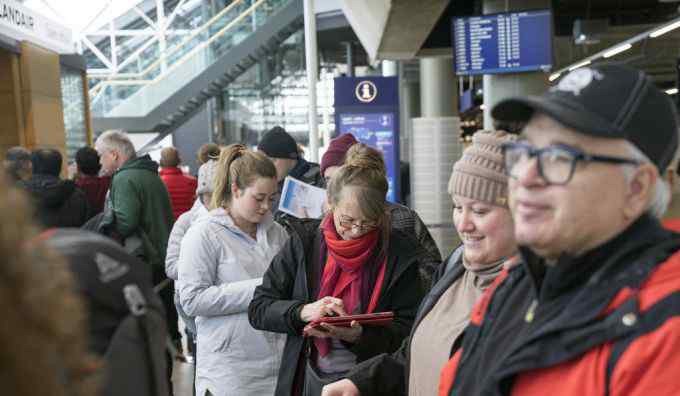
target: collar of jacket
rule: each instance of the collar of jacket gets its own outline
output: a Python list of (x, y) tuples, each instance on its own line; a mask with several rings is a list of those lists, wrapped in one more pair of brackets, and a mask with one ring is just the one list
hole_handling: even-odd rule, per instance
[[(245, 237), (247, 234), (236, 225), (231, 216), (224, 208), (215, 208), (217, 209), (210, 210), (205, 217), (206, 221), (212, 222), (226, 228), (233, 233)], [(274, 222), (271, 213), (268, 213), (257, 226), (256, 231), (259, 236), (261, 229), (265, 234), (273, 226)]]
[(122, 172), (129, 169), (141, 169), (150, 171), (158, 174), (158, 164), (151, 159), (150, 155), (146, 154), (146, 155), (139, 157), (133, 158), (126, 161), (114, 174), (114, 175)]
[(160, 176), (161, 175), (180, 175), (183, 173), (181, 169), (177, 167), (161, 167), (159, 171)]
[(303, 179), (302, 179), (306, 172), (308, 172), (311, 166), (309, 162), (302, 158), (299, 158), (295, 166), (293, 167), (289, 173), (289, 177), (290, 176), (296, 179), (304, 181)]
[[(519, 248), (527, 272), (530, 276), (539, 301), (544, 301), (553, 299), (587, 283), (597, 284), (614, 272), (627, 271), (635, 260), (624, 260), (629, 257), (635, 257), (646, 249), (670, 238), (673, 234), (663, 228), (658, 220), (645, 213), (621, 233), (610, 240), (579, 257), (574, 257), (565, 253), (559, 257), (556, 264), (549, 266), (545, 264), (545, 260), (535, 254), (532, 250), (525, 246)], [(619, 276), (620, 280), (626, 276)]]

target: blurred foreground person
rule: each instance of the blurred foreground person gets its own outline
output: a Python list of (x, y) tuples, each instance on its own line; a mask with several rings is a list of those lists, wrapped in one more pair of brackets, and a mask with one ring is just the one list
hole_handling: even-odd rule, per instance
[(509, 198), (522, 263), (501, 274), (476, 305), (459, 349), (442, 372), (439, 395), (612, 395), (680, 395), (680, 299), (680, 236), (663, 229), (658, 219), (668, 203), (669, 189), (660, 176), (675, 156), (678, 146), (678, 121), (674, 103), (643, 72), (615, 64), (576, 69), (542, 96), (505, 99), (491, 110), (496, 119), (526, 122), (519, 141), (503, 145), (506, 169), (509, 176)]
[(6, 171), (10, 178), (10, 180), (15, 182), (24, 181), (30, 179), (32, 172), (31, 154), (29, 150), (20, 146), (16, 146), (7, 150), (3, 164)]
[(30, 218), (27, 195), (8, 185), (4, 175), (0, 175), (0, 236), (0, 253), (3, 259), (0, 269), (0, 307), (5, 325), (0, 326), (0, 356), (2, 360), (0, 379), (2, 394), (22, 396), (37, 395), (72, 396), (89, 396), (97, 393), (94, 373), (99, 369), (95, 361), (86, 351), (86, 337), (83, 305), (75, 292), (75, 284), (66, 263), (36, 240), (36, 228), (26, 220)]

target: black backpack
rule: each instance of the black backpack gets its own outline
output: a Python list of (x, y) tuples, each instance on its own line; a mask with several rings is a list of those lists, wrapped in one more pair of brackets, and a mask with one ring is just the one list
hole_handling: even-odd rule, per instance
[(163, 304), (153, 289), (150, 266), (128, 253), (115, 242), (95, 233), (76, 229), (59, 229), (47, 232), (45, 238), (48, 246), (67, 258), (81, 294), (87, 307), (89, 336), (88, 343), (91, 351), (103, 358), (105, 365), (104, 381), (101, 394), (105, 396), (167, 396), (170, 392), (167, 377), (165, 351), (167, 334)]

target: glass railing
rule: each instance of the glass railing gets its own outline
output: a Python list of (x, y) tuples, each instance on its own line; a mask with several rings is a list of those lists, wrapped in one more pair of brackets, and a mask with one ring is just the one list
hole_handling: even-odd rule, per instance
[(208, 67), (252, 34), (272, 16), (290, 2), (296, 0), (235, 0), (201, 26), (188, 35), (176, 37), (165, 42), (165, 49), (153, 40), (140, 47), (120, 65), (116, 74), (89, 74), (91, 87), (90, 92), (92, 113), (96, 117), (143, 117), (180, 89), (188, 84)]

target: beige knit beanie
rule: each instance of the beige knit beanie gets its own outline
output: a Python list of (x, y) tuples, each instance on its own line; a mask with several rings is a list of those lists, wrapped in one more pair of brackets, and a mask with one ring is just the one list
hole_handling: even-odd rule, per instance
[(511, 135), (503, 131), (479, 131), (473, 135), (471, 146), (464, 150), (462, 158), (454, 164), (448, 188), (450, 194), (481, 201), (498, 206), (507, 206), (507, 177), (504, 170), (504, 163), (501, 148), (502, 143), (516, 140), (516, 135)]

